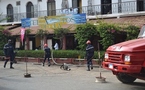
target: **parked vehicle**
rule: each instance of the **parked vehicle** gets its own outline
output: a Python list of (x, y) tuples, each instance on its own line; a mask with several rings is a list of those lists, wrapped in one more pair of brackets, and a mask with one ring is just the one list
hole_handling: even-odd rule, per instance
[(103, 68), (107, 69), (112, 71), (115, 76), (116, 74), (117, 79), (123, 83), (133, 83), (136, 79), (140, 79), (145, 80), (145, 24), (141, 29), (137, 39), (135, 39), (119, 43), (108, 47), (108, 48), (105, 53), (104, 57), (105, 57), (103, 62), (102, 64)]

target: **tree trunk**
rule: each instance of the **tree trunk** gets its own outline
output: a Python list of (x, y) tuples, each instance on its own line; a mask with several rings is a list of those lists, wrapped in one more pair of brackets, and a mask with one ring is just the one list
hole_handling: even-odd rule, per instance
[(62, 45), (62, 50), (66, 50), (66, 36), (63, 36)]
[(26, 45), (25, 43), (26, 47), (26, 50), (30, 50), (30, 49), (29, 46), (30, 48), (29, 42), (29, 38), (30, 37), (26, 36)]
[(44, 44), (47, 44), (47, 38), (45, 34), (44, 39)]

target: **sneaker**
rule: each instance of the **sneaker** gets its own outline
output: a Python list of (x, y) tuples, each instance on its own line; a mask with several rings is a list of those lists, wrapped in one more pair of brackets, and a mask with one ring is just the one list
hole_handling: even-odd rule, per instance
[(5, 68), (6, 68), (5, 64), (4, 67)]
[(91, 69), (93, 69), (93, 66), (91, 66)]
[(48, 66), (51, 66), (51, 63), (48, 63)]
[(42, 63), (42, 66), (44, 66), (44, 63)]
[(10, 69), (14, 69), (14, 67), (10, 67)]
[(90, 71), (90, 69), (87, 69), (87, 71)]

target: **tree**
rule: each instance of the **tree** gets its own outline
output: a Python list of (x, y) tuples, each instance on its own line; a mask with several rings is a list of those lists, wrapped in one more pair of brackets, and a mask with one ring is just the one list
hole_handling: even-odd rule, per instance
[(29, 50), (29, 37), (28, 37), (31, 32), (31, 29), (26, 29), (25, 32), (25, 38), (26, 42), (25, 46), (26, 44), (26, 49)]
[[(36, 34), (37, 37), (38, 35), (41, 39), (42, 41), (43, 39), (45, 44), (46, 42), (45, 38), (46, 40), (46, 35), (47, 35), (50, 33), (46, 30), (40, 29), (39, 28)], [(41, 41), (41, 48), (42, 50), (43, 43)]]
[(60, 40), (60, 48), (65, 49), (66, 49), (66, 45), (65, 44), (66, 40), (66, 36), (65, 35), (70, 32), (69, 28), (56, 28), (55, 27), (54, 32), (55, 37), (53, 37)]
[(78, 45), (78, 47), (80, 50), (84, 50), (86, 46), (86, 42), (87, 40), (92, 38), (92, 36), (97, 35), (98, 35), (98, 33), (96, 29), (96, 26), (92, 24), (88, 23), (84, 24), (77, 25), (77, 26), (75, 30), (76, 34), (75, 35), (76, 40), (77, 39), (79, 47)]
[[(9, 38), (11, 34), (9, 30), (7, 30), (2, 26), (0, 24), (0, 42), (1, 40), (0, 46), (0, 50), (2, 50), (5, 43), (7, 43), (7, 41)], [(0, 23), (1, 22), (6, 19), (2, 19), (1, 21), (0, 19)]]
[(137, 38), (140, 31), (140, 28), (136, 26), (132, 25), (130, 25), (126, 27), (125, 30), (127, 32), (127, 36), (126, 40), (136, 39)]

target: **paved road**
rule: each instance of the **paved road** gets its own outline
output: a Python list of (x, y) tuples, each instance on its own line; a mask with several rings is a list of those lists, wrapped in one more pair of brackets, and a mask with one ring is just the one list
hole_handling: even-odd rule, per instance
[(0, 90), (145, 90), (145, 81), (140, 80), (136, 80), (134, 84), (131, 85), (123, 84), (117, 80), (115, 76), (109, 71), (107, 70), (101, 69), (102, 73), (102, 76), (106, 78), (106, 83), (95, 82), (97, 77), (99, 76), (99, 71), (98, 67), (96, 67), (91, 71), (86, 71), (86, 67), (78, 67), (74, 65), (70, 65), (70, 66), (72, 70), (70, 71), (65, 71), (60, 69), (59, 66), (53, 65), (51, 67), (39, 65), (36, 65), (36, 63), (30, 63), (32, 62), (27, 63), (28, 69), (28, 73), (33, 77), (29, 78), (24, 78), (24, 74), (26, 73), (26, 65), (24, 62), (20, 62), (16, 64), (14, 64), (15, 69), (9, 69), (9, 63), (8, 63), (6, 68), (3, 68), (3, 61), (0, 61)]

